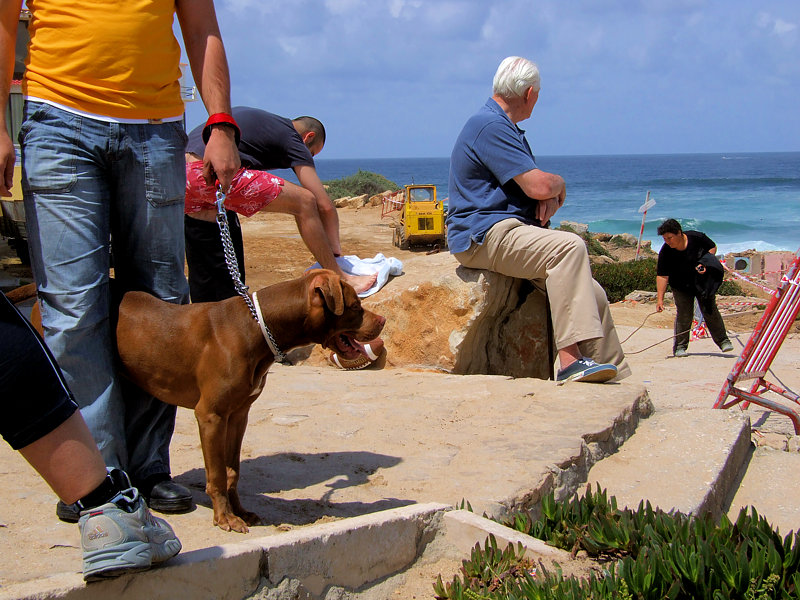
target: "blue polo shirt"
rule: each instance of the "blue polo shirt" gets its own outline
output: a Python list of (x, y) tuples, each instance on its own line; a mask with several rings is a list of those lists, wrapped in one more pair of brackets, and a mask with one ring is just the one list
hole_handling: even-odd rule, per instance
[(463, 252), (469, 248), (472, 241), (482, 245), (486, 232), (496, 223), (509, 218), (515, 218), (532, 225), (541, 225), (535, 216), (537, 201), (528, 197), (512, 178), (536, 168), (535, 160), (523, 130), (513, 123), (497, 103), (491, 97), (482, 108), (468, 120), (458, 137), (451, 155), (447, 223), (447, 236), (449, 249), (453, 253)]

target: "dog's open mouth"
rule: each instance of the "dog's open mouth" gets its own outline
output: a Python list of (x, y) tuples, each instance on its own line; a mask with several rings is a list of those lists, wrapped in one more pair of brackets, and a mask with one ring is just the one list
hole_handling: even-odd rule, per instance
[(345, 359), (354, 359), (362, 355), (366, 356), (366, 351), (363, 345), (359, 342), (351, 335), (347, 333), (341, 333), (330, 339), (324, 346), (335, 352)]

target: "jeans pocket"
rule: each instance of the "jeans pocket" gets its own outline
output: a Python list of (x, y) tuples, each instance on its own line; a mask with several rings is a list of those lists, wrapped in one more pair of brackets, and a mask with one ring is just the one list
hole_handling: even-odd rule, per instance
[(145, 191), (148, 202), (155, 207), (168, 206), (184, 202), (186, 182), (185, 147), (187, 137), (180, 122), (170, 122), (149, 127), (157, 127), (157, 134), (150, 135), (144, 146), (145, 166)]
[(74, 152), (81, 130), (80, 118), (58, 110), (44, 103), (28, 102), (25, 107), (25, 117), (19, 135), (19, 141), (22, 148), (23, 190), (29, 192), (70, 192), (77, 182), (77, 168)]

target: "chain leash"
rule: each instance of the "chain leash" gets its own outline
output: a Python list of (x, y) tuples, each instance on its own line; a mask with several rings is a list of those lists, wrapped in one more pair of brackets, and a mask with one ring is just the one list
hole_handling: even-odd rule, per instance
[(267, 342), (277, 361), (283, 363), (287, 362), (288, 358), (279, 348), (271, 332), (264, 322), (249, 293), (249, 288), (242, 282), (237, 260), (230, 233), (226, 211), (224, 205), (226, 195), (219, 187), (216, 192), (216, 202), (217, 212), (216, 219), (220, 230), (225, 260), (229, 272), (236, 292), (244, 299), (253, 317), (258, 323)]

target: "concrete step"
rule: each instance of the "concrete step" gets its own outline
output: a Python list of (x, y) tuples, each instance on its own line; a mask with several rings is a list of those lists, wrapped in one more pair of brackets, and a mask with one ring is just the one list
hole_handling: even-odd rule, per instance
[(618, 452), (595, 464), (589, 472), (587, 482), (594, 490), (597, 483), (616, 498), (619, 506), (635, 509), (643, 499), (666, 511), (676, 510), (689, 514), (710, 513), (717, 517), (724, 511), (738, 484), (751, 454), (750, 422), (748, 417), (739, 412), (708, 409), (656, 412), (648, 419), (641, 421), (635, 433), (624, 444)]
[(736, 520), (741, 507), (757, 506), (760, 513), (784, 536), (791, 531), (800, 531), (800, 453), (783, 451), (768, 447), (759, 447), (755, 451), (748, 465), (744, 477), (733, 498), (728, 513), (729, 519)]
[(557, 565), (567, 574), (585, 575), (592, 566), (588, 561), (470, 512), (435, 503), (426, 503), (378, 512), (233, 544), (212, 547), (181, 554), (166, 565), (148, 571), (86, 585), (79, 574), (62, 574), (47, 580), (15, 585), (0, 589), (1, 600), (103, 600), (110, 597), (119, 600), (190, 598), (198, 600), (319, 600), (334, 598), (341, 600), (376, 600), (432, 597), (432, 587), (438, 574), (448, 583), (458, 572), (462, 562), (476, 544), (483, 546), (489, 535), (494, 535), (500, 548), (510, 544), (523, 547), (526, 557), (552, 571)]

